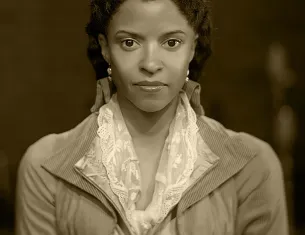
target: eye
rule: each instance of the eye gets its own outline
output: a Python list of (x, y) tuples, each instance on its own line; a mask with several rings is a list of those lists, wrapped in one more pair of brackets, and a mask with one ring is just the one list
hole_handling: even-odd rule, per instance
[(135, 44), (139, 44), (137, 43), (132, 39), (127, 39), (122, 41), (121, 41), (123, 48), (127, 49), (127, 50), (131, 49), (135, 49)]
[(165, 42), (165, 45), (166, 43), (169, 47), (170, 48), (172, 49), (177, 47), (178, 44), (178, 46), (183, 42), (181, 40), (175, 39), (171, 39)]

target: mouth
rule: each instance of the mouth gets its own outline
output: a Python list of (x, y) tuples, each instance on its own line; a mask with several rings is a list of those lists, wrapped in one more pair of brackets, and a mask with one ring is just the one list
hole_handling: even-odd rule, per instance
[(158, 92), (165, 88), (168, 85), (164, 83), (159, 81), (143, 81), (133, 84), (138, 87), (143, 91), (148, 92)]
[(162, 90), (162, 89), (166, 87), (165, 85), (157, 86), (139, 86), (138, 84), (138, 86), (142, 91), (149, 92), (158, 92)]
[(137, 83), (134, 85), (140, 86), (155, 87), (164, 86), (168, 86), (164, 83), (159, 81), (151, 81), (153, 82), (147, 81), (142, 81)]

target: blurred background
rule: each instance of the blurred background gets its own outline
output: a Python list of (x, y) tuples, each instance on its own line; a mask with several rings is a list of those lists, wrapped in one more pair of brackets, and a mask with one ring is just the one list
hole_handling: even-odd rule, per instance
[[(305, 235), (305, 195), (304, 191), (305, 171), (304, 147), (305, 143), (304, 121), (305, 117), (305, 43), (305, 18), (303, 14), (305, 7), (305, 1), (297, 0), (286, 1), (282, 0), (235, 0), (233, 1), (214, 1), (213, 15), (214, 21), (214, 53), (206, 67), (201, 80), (202, 90), (202, 102), (207, 115), (221, 122), (228, 128), (249, 133), (268, 142), (278, 154), (284, 171), (291, 234)], [(87, 38), (85, 32), (85, 27), (89, 14), (88, 1), (30, 0), (1, 1), (0, 8), (0, 172), (0, 234), (13, 234), (14, 220), (14, 205), (16, 174), (20, 159), (28, 146), (47, 134), (62, 132), (72, 128), (90, 114), (90, 109), (95, 99), (95, 76), (92, 68), (86, 57)]]

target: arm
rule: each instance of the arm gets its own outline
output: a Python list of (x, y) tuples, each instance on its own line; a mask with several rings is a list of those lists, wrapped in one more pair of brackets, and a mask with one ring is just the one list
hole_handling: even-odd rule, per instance
[(236, 229), (238, 235), (257, 235), (288, 235), (288, 223), (287, 212), (282, 169), (279, 161), (276, 155), (270, 146), (260, 141), (259, 145), (261, 146), (257, 156), (245, 167), (238, 177), (241, 179), (238, 184), (239, 204), (237, 212)]
[(16, 199), (16, 218), (15, 235), (34, 235), (38, 234), (51, 235), (56, 235), (55, 203), (54, 197), (56, 186), (55, 179), (50, 174), (40, 167), (41, 157), (45, 152), (46, 146), (37, 145), (31, 146), (22, 159), (18, 171)]

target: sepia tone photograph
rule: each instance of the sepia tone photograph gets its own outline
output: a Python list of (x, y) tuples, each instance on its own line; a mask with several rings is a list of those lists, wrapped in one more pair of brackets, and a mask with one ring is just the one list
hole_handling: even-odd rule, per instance
[(248, 1), (176, 0), (91, 0), (83, 1), (19, 0), (0, 3), (0, 131), (0, 235), (213, 235), (305, 235), (305, 126), (305, 19), (303, 15), (305, 2), (296, 0), (288, 1), (252, 0)]

